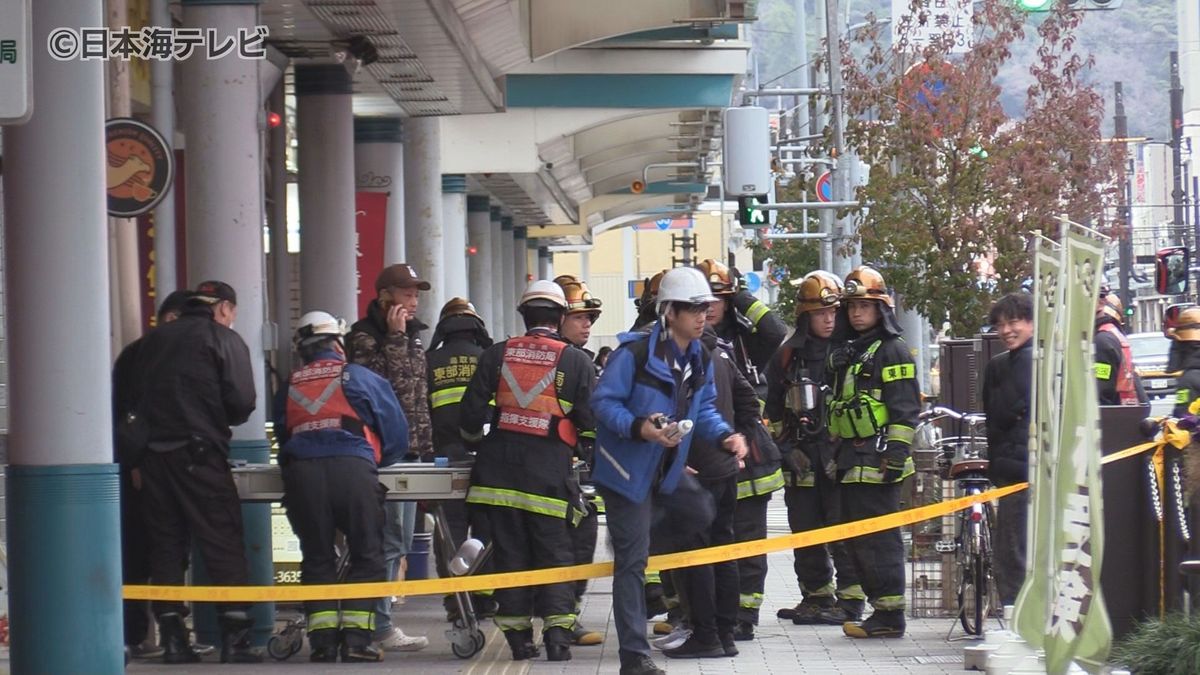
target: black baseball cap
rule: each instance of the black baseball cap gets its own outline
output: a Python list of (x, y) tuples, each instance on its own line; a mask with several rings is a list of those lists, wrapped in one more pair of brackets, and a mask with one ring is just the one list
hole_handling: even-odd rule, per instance
[(212, 280), (199, 283), (189, 300), (209, 304), (215, 304), (222, 301), (228, 301), (235, 305), (237, 304), (237, 298), (236, 293), (232, 286), (224, 282)]
[(157, 315), (160, 319), (169, 312), (180, 312), (192, 296), (191, 290), (182, 289), (171, 292), (162, 302), (157, 311)]

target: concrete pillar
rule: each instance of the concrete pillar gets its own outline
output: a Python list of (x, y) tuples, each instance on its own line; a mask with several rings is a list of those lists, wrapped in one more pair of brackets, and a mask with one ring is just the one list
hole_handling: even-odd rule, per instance
[(268, 129), (268, 168), (272, 201), (268, 210), (268, 219), (272, 262), (270, 292), (271, 317), (275, 325), (275, 369), (282, 376), (290, 373), (292, 353), (292, 325), (290, 299), (290, 287), (292, 264), (291, 256), (288, 252), (287, 194), (287, 176), (286, 155), (287, 135), (284, 83), (281, 79), (274, 88), (269, 100), (269, 108), (279, 113), (283, 121), (273, 129)]
[[(188, 167), (186, 186), (188, 278), (190, 286), (210, 278), (224, 281), (235, 287), (239, 302), (236, 329), (250, 348), (254, 382), (264, 383), (264, 324), (265, 309), (263, 223), (264, 203), (262, 189), (259, 133), (262, 116), (257, 61), (234, 58), (207, 59), (193, 57), (182, 63), (180, 86), (181, 122), (187, 138)], [(210, 29), (218, 36), (238, 35), (238, 29), (259, 23), (257, 1), (230, 0), (230, 4), (216, 4), (211, 0), (183, 0), (183, 27)], [(272, 584), (270, 504), (243, 505), (243, 515), (251, 584)], [(256, 394), (256, 409), (245, 424), (233, 429), (230, 458), (262, 463), (269, 461), (269, 446), (265, 432), (266, 393), (259, 383)], [(254, 605), (254, 643), (263, 645), (273, 630), (274, 610), (273, 602)], [(218, 640), (211, 605), (197, 604), (195, 616), (199, 641), (213, 644)]]
[(440, 149), (440, 121), (435, 117), (408, 119), (404, 125), (405, 146), (403, 156), (404, 174), (406, 246), (406, 262), (414, 267), (422, 279), (426, 280), (433, 286), (428, 293), (423, 294), (417, 314), (420, 320), (433, 327), (441, 307), (447, 298), (445, 292)]
[(505, 335), (523, 335), (523, 324), (516, 309), (518, 295), (514, 259), (514, 240), (512, 219), (508, 216), (501, 216), (501, 225), (502, 254), (503, 262), (502, 273), (503, 295), (501, 303), (505, 310)]
[[(579, 253), (580, 265), (580, 277), (586, 282), (590, 283), (590, 251), (582, 251)], [(622, 276), (628, 280), (634, 277), (631, 275), (636, 275), (636, 267), (632, 272)], [(624, 228), (624, 231), (630, 231), (632, 228)]]
[[(623, 257), (622, 262), (623, 279), (643, 279), (637, 257), (637, 247), (633, 227), (622, 227), (621, 232)], [(623, 303), (622, 302), (623, 312), (622, 331), (627, 327), (631, 327), (635, 321), (638, 313), (637, 309), (631, 300)], [(581, 257), (581, 272), (586, 280), (590, 275), (590, 252), (582, 252)]]
[[(153, 211), (156, 307), (172, 292), (177, 290), (176, 223), (174, 181), (166, 186), (164, 198)], [(154, 58), (150, 61), (152, 90), (152, 123), (166, 141), (169, 152), (173, 153), (175, 130), (174, 61)], [(168, 0), (151, 0), (151, 26), (172, 26)], [(282, 106), (278, 110), (282, 115)]]
[[(405, 261), (404, 176), (401, 120), (397, 118), (358, 117), (354, 121), (355, 146), (354, 151), (356, 186), (358, 191), (388, 193), (387, 214), (383, 260), (384, 266)], [(374, 279), (366, 281), (366, 288), (371, 289)]]
[(469, 259), (468, 264), (469, 288), (467, 296), (473, 303), (491, 332), (494, 334), (496, 313), (496, 308), (492, 302), (493, 271), (492, 238), (489, 198), (485, 195), (467, 195), (467, 215), (468, 245), (476, 251)]
[(508, 322), (508, 314), (514, 310), (507, 303), (506, 285), (503, 280), (508, 278), (507, 270), (511, 264), (511, 255), (505, 255), (504, 235), (502, 225), (501, 210), (499, 206), (490, 206), (490, 224), (492, 271), (490, 282), (491, 302), (494, 314), (491, 332), (494, 339), (499, 340), (507, 336)]
[[(444, 249), (444, 291), (443, 300), (447, 301), (452, 297), (468, 297), (467, 218), (466, 176), (461, 174), (443, 174), (442, 179), (442, 222)], [(440, 310), (441, 304), (436, 309)]]
[(301, 311), (323, 310), (341, 317), (355, 317), (358, 312), (356, 275), (353, 119), (351, 97), (352, 77), (342, 65), (307, 65), (295, 67), (296, 107), (298, 146), (300, 230)]
[[(103, 4), (95, 0), (66, 0), (32, 5), (32, 47), (20, 52), (32, 61), (35, 113), (26, 124), (4, 128), (5, 255), (7, 266), (10, 414), (6, 498), (12, 672), (121, 672), (123, 667), (118, 467), (112, 463), (108, 231), (106, 215), (104, 121), (104, 64), (100, 61), (57, 61), (44, 49), (51, 32), (64, 26), (104, 26)], [(68, 329), (47, 332), (47, 326), (61, 325), (69, 317)], [(66, 171), (61, 159), (70, 156)]]
[[(516, 307), (528, 282), (529, 264), (529, 252), (527, 247), (526, 230), (522, 227), (514, 227), (512, 232), (513, 236), (513, 261), (514, 267), (512, 276), (514, 280), (514, 297), (511, 304)], [(518, 312), (515, 318), (514, 334), (524, 334), (524, 321)]]
[(538, 269), (537, 277), (541, 279), (553, 279), (555, 275), (554, 276), (552, 257), (547, 246), (537, 247)]

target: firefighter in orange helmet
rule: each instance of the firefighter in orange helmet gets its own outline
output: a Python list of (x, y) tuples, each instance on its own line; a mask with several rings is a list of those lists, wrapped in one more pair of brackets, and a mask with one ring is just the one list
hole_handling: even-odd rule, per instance
[[(829, 365), (833, 373), (832, 400), (829, 407), (829, 427), (838, 444), (837, 467), (843, 517), (852, 522), (899, 511), (902, 482), (915, 472), (910, 450), (921, 403), (916, 367), (894, 315), (894, 304), (881, 273), (867, 266), (856, 268), (846, 278), (833, 339), (845, 343), (832, 350)], [(851, 539), (846, 543), (873, 612), (864, 622), (843, 624), (844, 634), (857, 638), (901, 637), (905, 632), (905, 578), (904, 549), (899, 528)]]
[(714, 296), (719, 300), (711, 304), (708, 321), (721, 339), (732, 344), (735, 361), (743, 374), (755, 388), (760, 399), (765, 399), (766, 391), (765, 371), (768, 362), (786, 335), (788, 326), (767, 305), (753, 296), (749, 291), (738, 287), (739, 277), (736, 271), (716, 260), (706, 259), (696, 266), (704, 275)]
[[(768, 395), (764, 411), (784, 459), (784, 495), (791, 532), (801, 532), (841, 523), (841, 487), (837, 480), (836, 446), (830, 437), (826, 407), (831, 377), (828, 367), (837, 312), (841, 304), (842, 284), (836, 275), (823, 271), (814, 271), (802, 278), (797, 289), (795, 331), (774, 356), (768, 368)], [(803, 599), (797, 606), (778, 609), (777, 616), (797, 624), (839, 624), (860, 620), (865, 599), (856, 568), (843, 541), (828, 545), (795, 549), (794, 567)]]
[[(471, 512), (472, 530), (492, 543), (494, 572), (508, 572), (574, 565), (570, 529), (580, 515), (574, 506), (578, 497), (572, 481), (572, 461), (580, 433), (596, 429), (589, 401), (595, 378), (594, 366), (585, 353), (564, 341), (558, 331), (568, 304), (561, 288), (550, 280), (536, 280), (527, 285), (518, 307), (526, 326), (527, 334), (497, 343), (480, 354), (477, 368), (461, 403), (461, 432), (466, 442), (479, 445), (467, 500)], [(576, 616), (573, 584), (566, 582), (497, 590), (494, 596), (499, 606), (494, 620), (504, 633), (515, 661), (539, 656), (533, 637), (532, 617), (535, 611), (542, 619), (547, 660), (568, 661)], [(488, 436), (482, 435), (484, 422), (491, 422)]]
[[(592, 296), (586, 282), (572, 275), (560, 275), (553, 280), (562, 288), (567, 304), (560, 331), (563, 338), (586, 354), (595, 363), (592, 353), (586, 349), (593, 325), (601, 314), (601, 300)], [(598, 535), (598, 505), (592, 500), (584, 497), (581, 485), (579, 497), (576, 503), (582, 516), (580, 520), (570, 531), (575, 564), (589, 564), (593, 562)], [(585, 628), (577, 617), (571, 632), (574, 644), (582, 646), (602, 644), (603, 634)], [(592, 463), (595, 440), (594, 431), (581, 431), (576, 457), (590, 467)], [(581, 580), (574, 583), (577, 616), (581, 608), (582, 598), (587, 589), (587, 580)]]

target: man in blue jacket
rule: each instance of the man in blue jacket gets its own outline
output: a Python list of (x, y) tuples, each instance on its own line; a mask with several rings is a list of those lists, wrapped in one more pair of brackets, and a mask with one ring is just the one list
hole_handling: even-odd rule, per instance
[[(377, 468), (398, 462), (408, 448), (408, 424), (389, 382), (362, 365), (347, 364), (341, 336), (346, 332), (345, 323), (322, 311), (313, 311), (301, 317), (295, 340), (304, 365), (290, 375), (284, 412), (275, 425), (280, 434), (284, 503), (291, 526), (300, 540), (302, 584), (326, 584), (338, 582), (334, 544), (335, 531), (343, 531), (350, 554), (350, 567), (345, 582), (386, 581), (383, 541), (385, 488), (379, 483)], [(382, 661), (384, 652), (370, 641), (375, 627), (374, 598), (341, 601), (325, 600), (305, 602), (306, 624), (313, 662), (336, 662), (340, 646), (342, 662)]]
[[(702, 274), (693, 268), (677, 268), (663, 275), (657, 299), (658, 319), (649, 333), (629, 333), (619, 336), (622, 344), (611, 356), (590, 402), (597, 421), (597, 444), (593, 479), (605, 501), (609, 534), (614, 550), (614, 611), (620, 649), (621, 675), (658, 675), (663, 672), (652, 661), (645, 630), (644, 572), (649, 552), (652, 521), (668, 524), (673, 537), (686, 538), (685, 529), (708, 529), (715, 513), (711, 497), (685, 469), (692, 437), (700, 437), (743, 459), (747, 450), (745, 440), (724, 421), (715, 405), (716, 396), (711, 359), (699, 341), (705, 327), (708, 305), (716, 300)], [(717, 635), (696, 633), (670, 655), (676, 657), (725, 656)], [(694, 435), (689, 434), (684, 421), (692, 422)]]

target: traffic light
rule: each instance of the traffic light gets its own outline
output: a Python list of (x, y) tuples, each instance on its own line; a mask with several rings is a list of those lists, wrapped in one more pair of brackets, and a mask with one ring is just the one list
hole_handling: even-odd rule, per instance
[(771, 226), (771, 211), (759, 208), (760, 205), (769, 203), (767, 195), (739, 196), (737, 216), (738, 223), (747, 228), (766, 228)]

